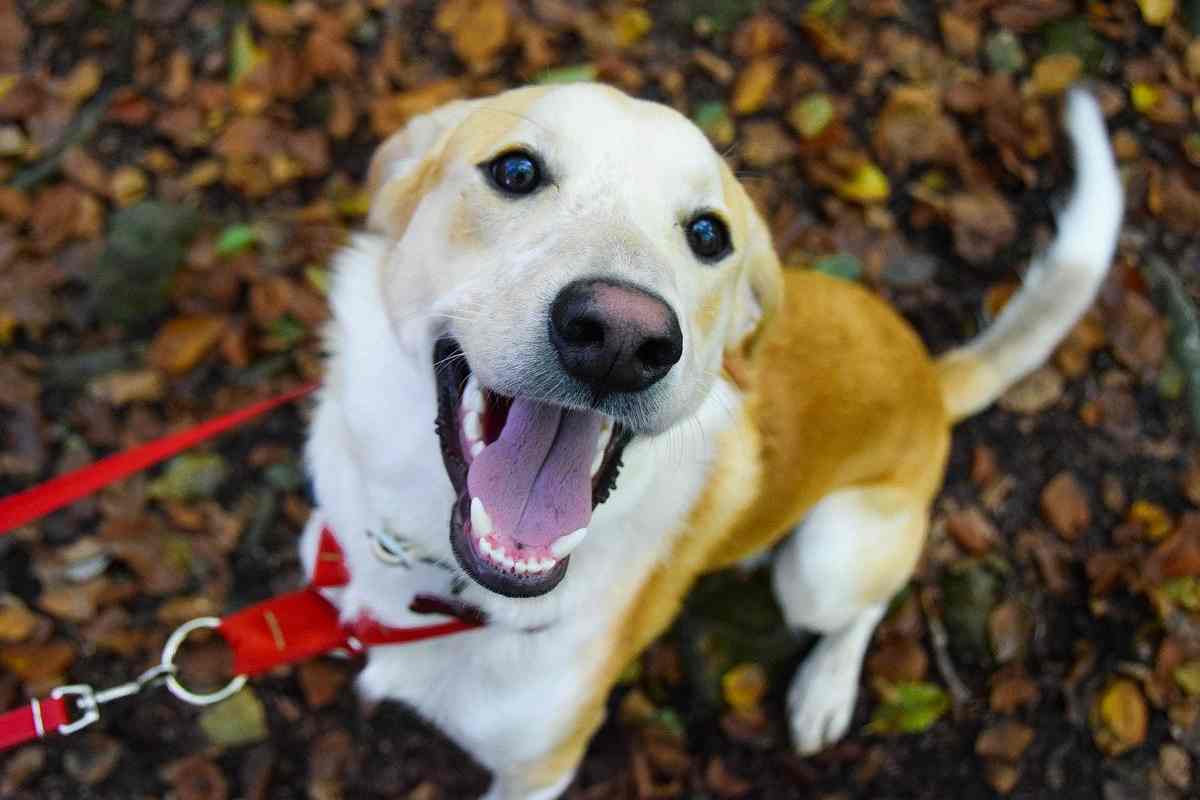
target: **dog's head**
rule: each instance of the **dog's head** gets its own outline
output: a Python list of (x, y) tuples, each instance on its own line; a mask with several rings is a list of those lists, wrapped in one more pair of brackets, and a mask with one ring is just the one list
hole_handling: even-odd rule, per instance
[(614, 489), (623, 450), (632, 437), (662, 433), (695, 413), (720, 373), (724, 352), (747, 344), (778, 301), (781, 276), (767, 231), (740, 184), (700, 131), (676, 111), (595, 84), (519, 89), (492, 98), (452, 103), (413, 121), (381, 146), (369, 170), (370, 228), (391, 242), (381, 279), (389, 318), (401, 337), (411, 325), (421, 326), (437, 388), (443, 463), (458, 497), (452, 513), (451, 544), (462, 567), (481, 585), (507, 596), (535, 596), (550, 591), (566, 573), (568, 555), (584, 539), (593, 509)]

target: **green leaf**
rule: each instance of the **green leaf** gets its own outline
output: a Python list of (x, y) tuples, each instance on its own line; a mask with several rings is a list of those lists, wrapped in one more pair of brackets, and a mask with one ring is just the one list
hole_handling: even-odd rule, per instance
[(313, 265), (305, 268), (304, 274), (307, 281), (311, 286), (323, 295), (328, 295), (330, 286), (330, 273), (328, 269), (323, 268)]
[(1172, 602), (1189, 611), (1200, 611), (1200, 578), (1193, 576), (1187, 576), (1169, 580), (1161, 585), (1161, 589)]
[(1078, 56), (1083, 63), (1085, 70), (1091, 71), (1098, 67), (1104, 55), (1104, 45), (1092, 29), (1086, 18), (1082, 16), (1076, 16), (1054, 21), (1046, 24), (1040, 31), (1045, 50), (1043, 54), (1069, 53)]
[(920, 733), (929, 729), (950, 707), (950, 699), (939, 686), (928, 683), (900, 683), (888, 688), (886, 700), (876, 709), (868, 728), (869, 732), (879, 734), (895, 734)]
[(242, 21), (236, 25), (232, 33), (230, 45), (230, 84), (236, 84), (246, 75), (266, 59), (265, 53), (258, 48), (253, 39), (248, 22)]
[(825, 274), (851, 281), (858, 281), (864, 272), (860, 260), (851, 254), (836, 254), (823, 257), (813, 263), (812, 269)]
[(833, 120), (835, 115), (835, 109), (831, 98), (826, 93), (817, 92), (808, 95), (801, 99), (788, 113), (788, 120), (803, 137), (811, 139), (821, 134)]
[(306, 327), (299, 321), (289, 315), (284, 315), (269, 325), (269, 335), (278, 341), (286, 347), (290, 347), (303, 340), (307, 333)]
[(224, 257), (235, 255), (253, 246), (258, 240), (258, 231), (254, 226), (246, 224), (235, 224), (224, 229), (219, 236), (214, 249), (218, 255)]
[(585, 63), (581, 64), (547, 69), (539, 73), (534, 79), (535, 83), (542, 84), (560, 84), (593, 81), (597, 79), (598, 71), (594, 64)]
[(171, 460), (162, 475), (151, 482), (147, 488), (148, 496), (155, 499), (175, 501), (184, 501), (211, 497), (227, 476), (227, 467), (223, 458), (215, 453), (187, 453)]
[(1191, 661), (1183, 664), (1175, 669), (1173, 675), (1177, 684), (1182, 688), (1187, 695), (1194, 697), (1200, 696), (1200, 661)]

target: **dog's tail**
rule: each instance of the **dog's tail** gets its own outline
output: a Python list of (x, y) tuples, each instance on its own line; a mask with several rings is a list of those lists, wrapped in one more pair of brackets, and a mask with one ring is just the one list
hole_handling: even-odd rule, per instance
[(1023, 286), (1005, 306), (992, 326), (972, 341), (942, 356), (936, 363), (948, 416), (957, 421), (976, 413), (995, 401), (1007, 388), (1044, 363), (1092, 303), (1106, 275), (1115, 250), (1123, 209), (1123, 192), (1101, 112), (1094, 98), (1082, 89), (1071, 90), (1066, 103), (1065, 124), (1073, 146), (1076, 180), (1070, 199), (1058, 219), (1058, 234), (1046, 252), (1039, 255), (1026, 273)]

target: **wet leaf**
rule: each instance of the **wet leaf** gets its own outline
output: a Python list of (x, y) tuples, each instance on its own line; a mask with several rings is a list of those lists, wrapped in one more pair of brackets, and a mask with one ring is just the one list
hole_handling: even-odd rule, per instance
[(1196, 697), (1200, 697), (1200, 661), (1192, 661), (1181, 665), (1174, 670), (1173, 675), (1176, 682), (1189, 696)]
[(1174, 14), (1176, 7), (1176, 0), (1136, 0), (1144, 21), (1153, 26), (1161, 27), (1167, 24)]
[(875, 711), (867, 728), (869, 732), (877, 734), (904, 734), (924, 732), (934, 725), (950, 708), (950, 699), (940, 687), (929, 683), (903, 683), (886, 688), (884, 701)]

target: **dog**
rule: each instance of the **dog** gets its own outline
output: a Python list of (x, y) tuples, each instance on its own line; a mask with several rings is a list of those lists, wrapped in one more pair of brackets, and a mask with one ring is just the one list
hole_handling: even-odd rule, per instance
[(789, 686), (787, 712), (796, 749), (812, 754), (844, 735), (854, 710), (864, 652), (889, 602), (915, 571), (946, 464), (952, 425), (989, 405), (1009, 386), (1044, 362), (1092, 302), (1113, 258), (1122, 214), (1122, 191), (1101, 113), (1090, 95), (1073, 89), (1064, 107), (1077, 175), (1052, 243), (1027, 272), (1023, 286), (981, 336), (935, 360), (902, 317), (865, 287), (810, 271), (781, 270), (767, 227), (733, 174), (700, 131), (680, 113), (598, 84), (520, 88), (489, 98), (452, 102), (412, 121), (380, 146), (369, 168), (367, 227), (336, 257), (327, 366), (305, 453), (318, 504), (301, 540), (302, 560), (311, 575), (325, 528), (335, 534), (351, 578), (328, 595), (346, 620), (366, 615), (384, 625), (429, 624), (409, 606), (418, 594), (485, 617), (487, 626), (451, 637), (372, 650), (357, 683), (363, 698), (401, 700), (433, 722), (493, 773), (490, 800), (550, 800), (568, 787), (618, 674), (671, 622), (694, 579), (773, 548), (773, 587), (789, 626), (822, 634)]

